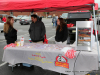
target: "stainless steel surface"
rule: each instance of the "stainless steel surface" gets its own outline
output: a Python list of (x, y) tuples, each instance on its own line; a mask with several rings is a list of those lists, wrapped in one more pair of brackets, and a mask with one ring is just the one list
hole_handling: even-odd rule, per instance
[(76, 48), (77, 46), (78, 40), (78, 36), (77, 35), (78, 35), (77, 31), (78, 33), (78, 28), (76, 27)]
[[(95, 7), (93, 5), (93, 9), (94, 19), (94, 23), (96, 34), (97, 47), (98, 55), (99, 56), (99, 45), (97, 33), (97, 28), (96, 24), (95, 11)], [(98, 56), (98, 60), (100, 60), (100, 56), (99, 58)]]
[(76, 21), (76, 27), (82, 28), (86, 27), (84, 28), (91, 28), (92, 25), (93, 27), (93, 21)]
[(77, 50), (89, 51), (91, 51), (91, 48), (87, 46), (77, 46), (76, 49)]
[[(77, 21), (76, 24), (76, 50), (90, 50), (88, 51), (92, 50), (92, 38), (93, 34), (92, 36), (93, 32), (92, 34), (93, 30), (93, 21)], [(79, 34), (82, 35), (82, 36), (79, 36)], [(90, 40), (91, 41), (86, 41), (86, 40)], [(85, 36), (88, 35), (90, 37)], [(87, 30), (88, 31), (85, 30), (86, 28)], [(92, 31), (89, 31), (90, 30)], [(85, 32), (84, 33), (84, 31), (85, 31)], [(90, 34), (89, 35), (89, 33), (90, 33)], [(80, 40), (80, 41), (79, 42), (79, 40)], [(84, 41), (81, 41), (82, 40)], [(81, 42), (81, 43), (80, 44), (80, 42)], [(83, 35), (84, 35), (84, 36), (83, 36)]]

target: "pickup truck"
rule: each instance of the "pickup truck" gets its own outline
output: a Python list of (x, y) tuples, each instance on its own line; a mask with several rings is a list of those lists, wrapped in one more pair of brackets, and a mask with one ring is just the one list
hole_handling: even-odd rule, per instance
[(64, 16), (66, 17), (63, 17), (63, 13), (61, 17), (64, 19), (67, 24), (71, 24), (70, 23), (75, 25), (72, 27), (68, 27), (68, 34), (69, 36), (67, 40), (68, 42), (66, 43), (71, 44), (75, 42), (76, 28), (76, 21), (87, 21), (92, 20), (92, 17), (91, 12), (87, 11), (78, 11), (74, 12), (69, 12), (69, 13)]

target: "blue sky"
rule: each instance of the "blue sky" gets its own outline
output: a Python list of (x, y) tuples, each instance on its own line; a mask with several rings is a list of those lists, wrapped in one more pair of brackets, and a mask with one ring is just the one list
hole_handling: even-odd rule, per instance
[(95, 3), (98, 3), (99, 9), (100, 7), (100, 0), (95, 0)]

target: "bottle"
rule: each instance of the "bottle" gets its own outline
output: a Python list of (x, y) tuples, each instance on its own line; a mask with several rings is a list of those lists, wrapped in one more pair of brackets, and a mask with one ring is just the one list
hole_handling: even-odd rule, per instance
[(23, 37), (20, 39), (20, 43), (22, 47), (24, 44), (24, 39)]

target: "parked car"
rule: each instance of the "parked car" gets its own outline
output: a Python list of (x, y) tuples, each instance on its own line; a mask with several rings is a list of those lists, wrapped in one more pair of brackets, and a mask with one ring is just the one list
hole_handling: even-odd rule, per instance
[(97, 25), (100, 25), (100, 13), (97, 18)]
[(0, 14), (0, 16), (5, 17), (3, 16), (8, 17), (8, 15), (6, 14)]
[(66, 22), (68, 17), (68, 13), (63, 13), (60, 17), (64, 19), (65, 23)]
[[(92, 18), (94, 18), (94, 15), (92, 15)], [(98, 17), (98, 15), (95, 15), (95, 17)]]
[(44, 16), (40, 16), (43, 18), (44, 18)]
[(52, 16), (50, 15), (46, 18), (52, 18)]
[[(0, 27), (3, 27), (4, 26), (4, 22), (1, 22), (0, 20)], [(2, 33), (3, 33), (3, 29), (1, 30), (0, 31)]]
[(25, 16), (21, 18), (20, 21), (21, 26), (22, 25), (27, 24), (31, 24), (32, 20), (31, 22), (31, 17), (29, 16)]
[(17, 21), (16, 16), (11, 16), (13, 17), (15, 22)]
[(19, 15), (16, 17), (16, 21), (21, 19), (23, 16), (24, 15)]

